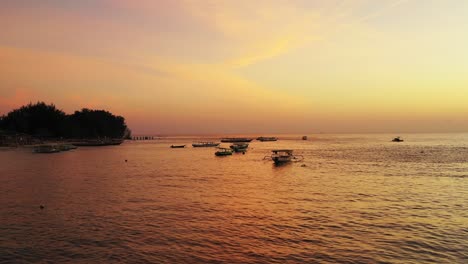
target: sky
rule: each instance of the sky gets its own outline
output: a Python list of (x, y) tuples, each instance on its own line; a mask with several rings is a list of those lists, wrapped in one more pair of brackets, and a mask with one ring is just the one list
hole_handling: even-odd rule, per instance
[(134, 134), (307, 133), (420, 132), (468, 132), (468, 0), (239, 0), (41, 0), (0, 0), (0, 115), (29, 102), (46, 101), (69, 113), (82, 108), (104, 109), (124, 117)]

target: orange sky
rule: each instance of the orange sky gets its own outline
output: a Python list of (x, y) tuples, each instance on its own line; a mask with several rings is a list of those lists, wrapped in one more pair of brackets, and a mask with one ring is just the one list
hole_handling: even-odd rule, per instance
[(60, 1), (5, 0), (0, 7), (0, 110), (0, 115), (31, 101), (52, 102), (67, 112), (86, 107), (104, 109), (123, 116), (134, 133), (187, 134), (210, 133), (303, 133), (326, 132), (468, 132), (468, 15), (468, 0), (439, 0), (340, 0), (332, 1), (292, 0), (227, 1), (205, 0), (136, 1), (128, 0)]

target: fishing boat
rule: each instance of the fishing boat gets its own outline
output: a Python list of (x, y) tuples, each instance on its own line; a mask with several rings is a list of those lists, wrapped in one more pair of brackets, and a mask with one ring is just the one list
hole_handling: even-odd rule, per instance
[(249, 146), (249, 144), (247, 143), (235, 143), (231, 145), (230, 144), (230, 148), (235, 152), (246, 152)]
[(279, 139), (275, 137), (258, 137), (257, 140), (262, 142), (267, 141), (276, 141)]
[(83, 140), (71, 143), (73, 144), (71, 145), (78, 146), (104, 146), (115, 145), (119, 145), (123, 143), (123, 139), (89, 139), (87, 140)]
[(292, 161), (301, 161), (303, 160), (303, 156), (299, 155), (295, 155), (293, 154), (293, 150), (287, 149), (278, 149), (276, 150), (272, 150), (272, 152), (271, 156), (266, 156), (265, 158), (271, 159), (277, 165), (288, 163)]
[(215, 155), (218, 156), (225, 156), (232, 155), (233, 151), (231, 149), (225, 148), (219, 148), (219, 150), (215, 152)]
[(124, 140), (122, 139), (109, 139), (111, 140), (107, 140), (107, 144), (110, 145), (118, 145), (122, 144)]
[(192, 144), (193, 147), (216, 147), (221, 143), (209, 142), (197, 142)]
[(169, 147), (174, 148), (185, 148), (186, 145), (172, 145)]
[(39, 146), (34, 146), (33, 152), (36, 153), (55, 153), (60, 152), (60, 149), (55, 145), (37, 145)]
[(72, 150), (77, 148), (77, 147), (71, 144), (60, 144), (56, 146), (58, 147), (57, 148), (61, 151), (67, 151)]
[(393, 139), (392, 142), (403, 142), (404, 140), (399, 137), (397, 137)]
[(238, 137), (240, 138), (223, 138), (222, 137), (221, 142), (227, 143), (242, 142), (250, 142), (254, 139), (250, 138), (244, 138)]

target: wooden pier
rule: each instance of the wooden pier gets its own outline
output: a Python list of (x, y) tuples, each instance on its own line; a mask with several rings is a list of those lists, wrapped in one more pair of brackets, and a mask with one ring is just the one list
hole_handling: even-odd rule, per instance
[(134, 136), (133, 135), (132, 140), (136, 140), (134, 141), (139, 140), (137, 141), (146, 140), (155, 140), (158, 138), (154, 136)]

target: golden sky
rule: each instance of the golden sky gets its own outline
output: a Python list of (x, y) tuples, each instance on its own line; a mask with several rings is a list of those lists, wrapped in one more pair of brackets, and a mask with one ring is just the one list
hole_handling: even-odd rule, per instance
[(460, 0), (250, 0), (101, 0), (89, 1), (53, 0), (3, 0), (0, 8), (0, 115), (31, 101), (43, 101), (55, 104), (67, 113), (84, 107), (104, 109), (123, 116), (134, 133), (184, 134), (213, 133), (303, 133), (328, 132), (468, 132), (468, 1)]

